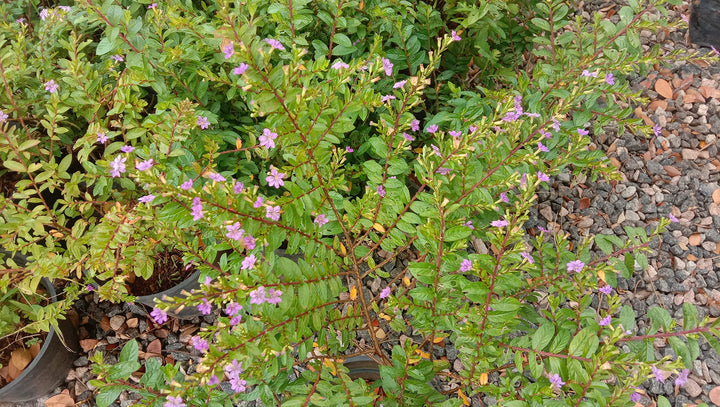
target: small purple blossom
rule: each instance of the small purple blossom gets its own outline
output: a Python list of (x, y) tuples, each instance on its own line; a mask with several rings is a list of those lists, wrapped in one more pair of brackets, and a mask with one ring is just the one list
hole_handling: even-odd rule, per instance
[(473, 225), (472, 221), (467, 221), (464, 225), (472, 230), (476, 230), (475, 229)]
[(537, 174), (538, 179), (542, 182), (546, 182), (550, 181), (550, 179), (548, 175), (540, 171), (538, 171)]
[(466, 272), (471, 270), (473, 266), (473, 262), (472, 261), (468, 259), (464, 259), (461, 264), (459, 270), (462, 272)]
[(263, 304), (265, 301), (265, 287), (263, 286), (259, 286), (258, 288), (250, 293), (250, 303), (253, 304)]
[(587, 136), (589, 133), (589, 131), (581, 128), (578, 128), (577, 131), (578, 135), (583, 136)]
[(149, 194), (139, 198), (138, 201), (142, 203), (149, 203), (153, 201), (155, 197), (155, 195)]
[(341, 60), (337, 60), (331, 67), (331, 68), (336, 70), (345, 69), (349, 68), (349, 65)]
[(437, 124), (432, 124), (426, 128), (426, 132), (431, 133), (431, 134), (437, 132), (439, 127), (438, 126)]
[(451, 33), (451, 37), (453, 41), (460, 41), (461, 39), (461, 38), (454, 29), (453, 31), (452, 29)]
[(630, 400), (633, 402), (638, 403), (641, 401), (642, 397), (642, 395), (641, 394), (637, 392), (633, 392), (630, 397)]
[(125, 153), (129, 153), (133, 151), (134, 151), (135, 147), (129, 145), (125, 145), (120, 148), (121, 152)]
[(266, 178), (266, 180), (270, 186), (277, 188), (284, 186), (284, 182), (283, 179), (286, 175), (285, 173), (281, 173), (277, 171), (277, 169), (273, 167), (270, 172)]
[(476, 128), (478, 127), (474, 125), (470, 125), (468, 129), (470, 133), (472, 133), (476, 132), (478, 128)]
[(551, 139), (552, 137), (551, 133), (548, 131), (540, 129), (539, 132), (542, 135), (547, 139)]
[(441, 158), (442, 158), (442, 156), (441, 152), (439, 148), (433, 144), (432, 143), (431, 147), (435, 155), (436, 155)]
[(168, 319), (167, 313), (163, 310), (156, 307), (155, 307), (151, 313), (150, 315), (157, 324), (161, 324), (165, 323)]
[(119, 177), (126, 172), (126, 168), (125, 163), (127, 159), (126, 157), (117, 156), (114, 160), (110, 162), (111, 169), (110, 173), (112, 177)]
[(242, 367), (242, 362), (238, 362), (235, 358), (230, 363), (224, 367), (224, 371), (228, 376), (230, 378), (237, 377), (245, 371)]
[(345, 149), (347, 153), (351, 153), (355, 151), (352, 147), (348, 146), (346, 146)]
[(203, 208), (201, 200), (199, 197), (195, 197), (192, 201), (191, 213), (193, 217), (193, 220), (196, 221), (200, 219), (204, 216)]
[(136, 164), (135, 168), (140, 171), (145, 171), (149, 169), (153, 166), (153, 159), (147, 159), (149, 160), (142, 161), (137, 164)]
[(278, 137), (277, 133), (273, 132), (269, 129), (265, 128), (263, 131), (263, 133), (259, 138), (260, 144), (259, 142), (260, 146), (264, 147), (268, 149), (273, 148), (276, 146), (274, 140)]
[(231, 42), (223, 47), (223, 51), (225, 59), (230, 59), (234, 54), (234, 43), (232, 42)]
[(394, 100), (397, 98), (393, 95), (385, 95), (381, 97), (381, 102), (386, 102), (390, 100)]
[(661, 370), (655, 366), (652, 366), (652, 372), (654, 375), (656, 380), (662, 383), (664, 382), (665, 378), (662, 370)]
[(321, 227), (329, 222), (328, 218), (324, 214), (320, 214), (315, 218), (314, 223)]
[(241, 75), (245, 73), (249, 67), (250, 66), (246, 63), (240, 63), (238, 66), (233, 69), (233, 74), (237, 75)]
[(524, 112), (522, 105), (522, 96), (517, 94), (514, 98), (514, 107), (517, 115), (522, 115)]
[(226, 178), (220, 174), (219, 173), (211, 172), (207, 174), (207, 176), (208, 178), (217, 182), (225, 182), (226, 180)]
[(552, 127), (556, 132), (559, 131), (560, 131), (560, 124), (558, 120), (556, 118), (552, 118)]
[(679, 221), (679, 220), (676, 216), (671, 213), (668, 216), (668, 217), (672, 223), (678, 223)]
[[(186, 405), (183, 401), (183, 399), (179, 396), (168, 396), (167, 398), (167, 402), (163, 403), (163, 407), (186, 407)], [(156, 5), (156, 3), (153, 3), (149, 8), (152, 6)]]
[(39, 16), (41, 18), (44, 22), (49, 15), (49, 11), (48, 9), (44, 9), (40, 11)]
[(280, 206), (267, 206), (266, 209), (266, 218), (267, 218), (274, 221), (279, 221), (281, 214), (281, 210)]
[(502, 202), (506, 203), (506, 204), (510, 202), (509, 199), (509, 198), (506, 192), (501, 192), (500, 194), (500, 198)]
[(570, 272), (580, 273), (583, 269), (585, 267), (585, 263), (579, 260), (575, 260), (568, 263), (567, 264), (567, 271)]
[(391, 76), (393, 72), (393, 65), (390, 61), (390, 60), (386, 58), (382, 58), (382, 62), (383, 68), (385, 72), (386, 76)]
[(264, 40), (268, 44), (274, 49), (281, 50), (285, 50), (285, 49), (281, 42), (275, 39), (268, 38)]
[(218, 385), (220, 382), (219, 378), (217, 376), (213, 375), (211, 375), (208, 381), (208, 384), (212, 386), (213, 385)]
[(606, 83), (610, 85), (614, 85), (615, 83), (614, 75), (612, 73), (608, 73), (607, 75), (606, 73), (605, 79)]
[(197, 125), (200, 126), (201, 129), (206, 129), (208, 128), (210, 124), (207, 117), (202, 116), (198, 116), (196, 122)]
[(449, 131), (448, 134), (453, 137), (456, 138), (460, 137), (462, 134), (462, 132), (460, 131)]
[(659, 137), (661, 134), (662, 136), (662, 128), (659, 124), (655, 124), (652, 128), (653, 132), (656, 137)]
[(527, 184), (527, 173), (523, 173), (520, 179), (520, 180), (519, 184), (520, 188), (525, 188)]
[(551, 233), (551, 231), (550, 230), (545, 228), (541, 226), (538, 226), (538, 229), (542, 232), (547, 233)]
[[(108, 139), (107, 135), (103, 132), (98, 132), (96, 135), (97, 138), (96, 139), (98, 143), (104, 144)], [(0, 121), (1, 122), (5, 121), (3, 120), (5, 119), (1, 120)]]
[(246, 391), (246, 389), (247, 381), (238, 377), (231, 377), (230, 380), (231, 389), (235, 392), (238, 393)]
[(608, 316), (604, 317), (599, 323), (600, 326), (606, 326), (610, 325), (612, 318), (609, 314)]
[(245, 258), (242, 262), (241, 265), (241, 269), (244, 270), (248, 269), (252, 269), (254, 268), (257, 261), (257, 257), (253, 254), (251, 254)]
[(279, 304), (282, 300), (282, 291), (273, 289), (272, 288), (267, 291), (269, 292), (268, 293), (269, 297), (266, 298), (266, 302), (270, 304)]
[(501, 220), (496, 220), (491, 222), (491, 225), (495, 227), (504, 227), (509, 225), (509, 223), (508, 221), (504, 219), (499, 219)]
[(380, 299), (384, 299), (388, 297), (391, 293), (391, 288), (388, 286), (381, 291), (381, 292), (379, 296)]
[(120, 55), (114, 55), (110, 58), (119, 63), (124, 62), (124, 58)]
[[(9, 117), (4, 111), (0, 110), (0, 123), (2, 123), (6, 121)], [(99, 134), (101, 133), (98, 133), (98, 142), (100, 142), (99, 139), (100, 139)]]
[(157, 7), (157, 3), (153, 3), (149, 5), (148, 8), (149, 9), (155, 9)]
[(538, 142), (537, 144), (538, 148), (539, 151), (544, 152), (549, 152), (549, 151), (548, 147), (542, 144), (542, 142)]
[(193, 181), (192, 179), (188, 179), (180, 185), (180, 188), (184, 190), (189, 190), (191, 189), (193, 185)]
[(688, 379), (689, 371), (689, 369), (683, 369), (676, 379), (675, 381), (675, 385), (680, 387), (685, 385)]
[(385, 197), (386, 193), (384, 186), (380, 185), (378, 185), (376, 189), (377, 192), (380, 197)]
[(526, 251), (524, 251), (520, 253), (521, 257), (528, 261), (529, 264), (534, 264), (534, 259), (532, 255), (528, 252)]
[(581, 76), (584, 77), (590, 77), (597, 78), (598, 74), (598, 72), (597, 71), (593, 72), (591, 72), (586, 69), (582, 71)]
[(258, 196), (258, 197), (255, 202), (254, 201), (253, 207), (257, 209), (263, 206), (264, 198), (260, 196)]
[(198, 310), (200, 311), (202, 315), (209, 315), (212, 311), (212, 307), (207, 298), (202, 298), (202, 303), (197, 306)]
[(244, 183), (242, 182), (236, 181), (233, 187), (233, 192), (236, 194), (241, 194), (244, 189)]
[(401, 80), (403, 81), (399, 81), (395, 83), (394, 82), (393, 89), (398, 89), (403, 87), (407, 82), (407, 80)]
[(411, 122), (411, 130), (414, 131), (419, 131), (420, 127), (420, 121), (416, 119), (413, 119)]
[(51, 79), (44, 84), (45, 88), (45, 90), (52, 94), (53, 93), (54, 93), (58, 90), (59, 86), (59, 85), (55, 83), (55, 81)]
[(557, 389), (560, 389), (565, 383), (557, 373), (551, 375), (549, 379), (551, 384)]
[(411, 142), (415, 140), (412, 136), (405, 132), (403, 132), (402, 135), (404, 139)]
[(230, 302), (230, 303), (226, 305), (225, 312), (228, 316), (234, 316), (238, 314), (243, 308), (242, 305), (241, 305), (236, 302)]
[(605, 285), (599, 288), (599, 292), (600, 292), (606, 295), (610, 295), (613, 290), (613, 287), (609, 285)]
[(91, 292), (95, 291), (95, 289), (93, 285), (87, 285), (86, 288), (87, 291)]
[(193, 346), (196, 350), (200, 352), (205, 353), (209, 350), (209, 345), (207, 341), (198, 336), (194, 336), (191, 338), (191, 342)]
[(447, 175), (452, 171), (450, 168), (440, 167), (434, 172), (441, 174), (442, 175)]

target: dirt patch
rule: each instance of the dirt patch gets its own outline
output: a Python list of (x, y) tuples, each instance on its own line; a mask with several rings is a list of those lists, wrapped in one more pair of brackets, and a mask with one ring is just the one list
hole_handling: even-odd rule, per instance
[(133, 281), (128, 282), (128, 287), (132, 295), (139, 296), (150, 295), (159, 293), (173, 287), (186, 279), (195, 272), (195, 267), (191, 265), (185, 266), (182, 259), (182, 252), (176, 249), (164, 250), (155, 255), (155, 262), (153, 270), (153, 275), (147, 280), (141, 277), (135, 277)]

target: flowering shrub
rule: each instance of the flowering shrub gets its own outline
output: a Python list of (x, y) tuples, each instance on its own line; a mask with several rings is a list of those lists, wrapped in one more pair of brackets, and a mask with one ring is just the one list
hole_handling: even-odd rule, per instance
[[(628, 2), (616, 21), (571, 19), (573, 8), (559, 0), (538, 3), (528, 8), (521, 2), (491, 2), (478, 8), (460, 1), (439, 11), (428, 5), (382, 1), (196, 2), (173, 0), (160, 2), (108, 1), (101, 4), (87, 0), (67, 10), (41, 12), (36, 31), (46, 30), (69, 59), (55, 67), (46, 61), (44, 86), (53, 108), (37, 113), (69, 128), (68, 110), (85, 124), (64, 142), (83, 162), (76, 182), (94, 186), (83, 207), (96, 209), (95, 227), (70, 243), (57, 262), (77, 259), (105, 283), (100, 296), (116, 299), (124, 272), (145, 263), (157, 242), (172, 242), (201, 273), (201, 286), (179, 304), (159, 303), (150, 316), (159, 324), (166, 322), (169, 307), (196, 307), (204, 315), (220, 309), (219, 321), (190, 340), (200, 358), (192, 375), (153, 359), (139, 363), (137, 342), (126, 342), (115, 365), (104, 365), (102, 354), (94, 354), (98, 406), (108, 406), (124, 389), (138, 392), (147, 406), (225, 405), (228, 399), (257, 399), (281, 405), (469, 405), (468, 397), (492, 396), (504, 406), (569, 404), (626, 405), (639, 396), (634, 387), (665, 370), (684, 374), (698, 354), (700, 336), (718, 348), (708, 321), (687, 305), (682, 328), (661, 308), (649, 310), (650, 328), (638, 330), (634, 313), (615, 292), (617, 273), (627, 277), (646, 264), (651, 242), (670, 221), (662, 219), (653, 231), (627, 227), (628, 241), (605, 235), (573, 247), (562, 230), (524, 229), (537, 188), (546, 188), (551, 176), (566, 167), (598, 177), (615, 175), (601, 151), (594, 150), (590, 137), (612, 121), (649, 135), (652, 131), (630, 118), (632, 97), (624, 76), (660, 59), (658, 49), (643, 53), (637, 30), (666, 23), (646, 18), (665, 1)], [(379, 363), (379, 381), (352, 380), (342, 361), (362, 354)], [(460, 373), (453, 373), (434, 349), (452, 343), (459, 352)], [(655, 361), (652, 340), (667, 338), (679, 359)], [(467, 56), (480, 54), (483, 64), (467, 64)], [(143, 368), (139, 386), (127, 379)], [(20, 118), (19, 106), (2, 110)], [(381, 281), (376, 290), (366, 289), (369, 281)], [(506, 54), (516, 36), (518, 48)], [(593, 306), (593, 294), (604, 300)]]

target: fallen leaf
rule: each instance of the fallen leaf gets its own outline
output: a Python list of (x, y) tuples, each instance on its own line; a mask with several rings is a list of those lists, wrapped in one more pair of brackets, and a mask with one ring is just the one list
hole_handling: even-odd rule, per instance
[(112, 317), (111, 317), (109, 321), (110, 326), (113, 331), (117, 331), (121, 329), (125, 321), (125, 317), (121, 315), (116, 315)]
[(715, 190), (712, 195), (713, 201), (716, 204), (720, 204), (720, 188), (719, 188)]
[(154, 356), (160, 356), (162, 352), (162, 345), (160, 339), (155, 339), (155, 340), (149, 343), (145, 352)]
[(379, 328), (375, 333), (376, 337), (379, 339), (384, 339), (387, 335), (383, 329)]
[(131, 318), (126, 321), (126, 325), (130, 328), (134, 328), (138, 326), (138, 318)]
[(471, 404), (467, 397), (459, 387), (458, 392), (458, 396), (461, 398), (463, 405), (468, 406), (472, 405)]
[(718, 89), (708, 86), (701, 86), (699, 89), (702, 95), (706, 98), (711, 98), (720, 99), (720, 89)]
[(705, 103), (706, 101), (704, 97), (702, 96), (700, 92), (694, 89), (687, 89), (684, 97), (683, 100), (684, 103)]
[(376, 230), (381, 233), (386, 233), (386, 230), (383, 225), (382, 225), (378, 223), (374, 223), (372, 227)]
[(351, 300), (355, 300), (357, 298), (358, 292), (357, 288), (354, 286), (353, 286), (350, 291), (350, 298)]
[(100, 325), (103, 330), (104, 331), (108, 331), (111, 329), (110, 322), (109, 318), (107, 316), (103, 316), (103, 317), (100, 322)]
[(18, 348), (11, 353), (9, 364), (19, 371), (23, 371), (32, 360), (32, 356), (31, 352), (27, 349), (23, 348)]
[(634, 111), (637, 117), (641, 118), (644, 122), (645, 124), (649, 126), (653, 126), (655, 123), (643, 112), (642, 107), (638, 106)]
[(717, 405), (720, 405), (720, 386), (715, 386), (709, 393), (709, 397), (712, 402)]
[(29, 349), (31, 353), (33, 359), (38, 355), (42, 347), (42, 344), (40, 343), (34, 343)]
[(585, 197), (584, 199), (583, 197), (580, 201), (579, 209), (585, 209), (590, 207), (590, 203), (591, 203), (589, 198)]
[(671, 86), (666, 80), (662, 79), (658, 79), (655, 84), (655, 88), (656, 92), (662, 96), (667, 99), (672, 99), (673, 93), (672, 87)]
[(69, 392), (66, 388), (62, 393), (54, 396), (45, 401), (45, 407), (71, 407), (75, 406), (75, 400), (70, 396)]
[(482, 385), (487, 385), (488, 381), (488, 374), (485, 372), (484, 372), (480, 374), (479, 383)]
[(689, 238), (689, 244), (693, 246), (697, 246), (701, 244), (702, 238), (701, 234), (697, 233), (693, 233)]
[(83, 339), (85, 340), (80, 340), (80, 345), (83, 350), (83, 351), (88, 352), (94, 349), (97, 345), (99, 341), (96, 339)]
[(698, 259), (697, 257), (692, 254), (689, 254), (686, 259), (690, 261), (697, 261)]
[(658, 107), (662, 108), (663, 110), (667, 110), (668, 104), (669, 103), (665, 100), (661, 99), (659, 99), (652, 101), (648, 106), (648, 110), (652, 112), (656, 111)]
[(681, 175), (681, 172), (675, 167), (668, 165), (663, 166), (663, 167), (668, 175), (672, 177), (679, 176)]

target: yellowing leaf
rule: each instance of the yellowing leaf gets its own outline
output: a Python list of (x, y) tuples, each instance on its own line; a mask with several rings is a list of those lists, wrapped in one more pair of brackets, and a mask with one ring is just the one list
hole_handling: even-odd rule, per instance
[(330, 368), (333, 375), (337, 375), (337, 371), (336, 366), (330, 359), (326, 358), (323, 359), (323, 363), (326, 367)]
[(444, 339), (444, 337), (436, 337), (433, 339), (433, 343), (438, 344), (436, 343), (441, 343)]
[(484, 372), (480, 374), (480, 379), (479, 381), (481, 385), (487, 385), (488, 383), (488, 374)]
[(239, 138), (237, 138), (235, 143), (236, 149), (241, 149), (242, 147), (242, 140)]
[(355, 300), (357, 298), (358, 292), (357, 288), (354, 286), (353, 286), (350, 291), (350, 298), (351, 300)]
[(605, 279), (605, 275), (604, 271), (600, 270), (598, 270), (598, 276), (602, 281), (607, 283), (607, 281)]
[(463, 405), (468, 406), (472, 405), (471, 404), (469, 400), (462, 390), (463, 389), (458, 389), (458, 395), (462, 401)]
[(392, 318), (388, 315), (383, 313), (379, 313), (378, 316), (383, 319), (387, 321), (390, 321)]
[(416, 349), (415, 351), (416, 355), (417, 353), (421, 358), (428, 359), (430, 358), (430, 354), (421, 350), (422, 349)]
[(386, 229), (380, 224), (378, 223), (374, 223), (372, 228), (382, 233), (386, 233)]
[(340, 244), (341, 252), (343, 255), (347, 255), (347, 250), (343, 244), (341, 242)]
[(410, 279), (406, 276), (404, 277), (403, 278), (403, 284), (410, 287), (411, 283)]

